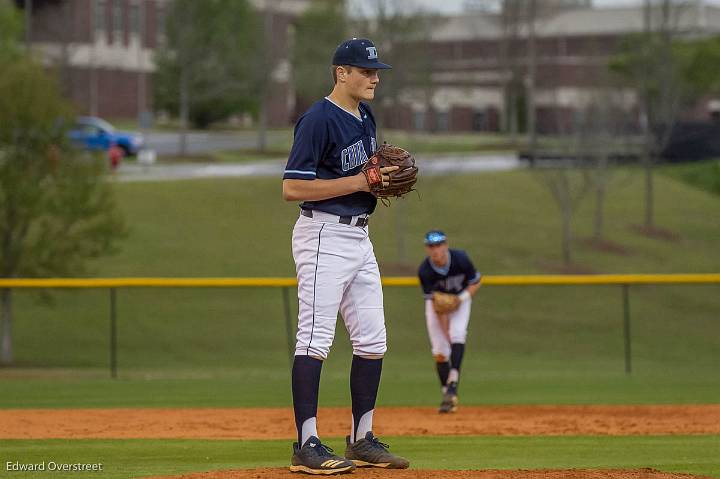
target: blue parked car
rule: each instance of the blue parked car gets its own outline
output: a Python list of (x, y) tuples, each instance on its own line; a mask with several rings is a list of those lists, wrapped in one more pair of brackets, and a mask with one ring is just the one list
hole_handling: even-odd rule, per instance
[(136, 155), (140, 149), (144, 147), (144, 138), (142, 134), (135, 132), (129, 132), (117, 131), (111, 124), (104, 120), (96, 117), (78, 117), (74, 126), (69, 132), (69, 136), (72, 142), (78, 146), (90, 150), (97, 150), (108, 151), (112, 145), (116, 145), (124, 151), (125, 156), (129, 156)]

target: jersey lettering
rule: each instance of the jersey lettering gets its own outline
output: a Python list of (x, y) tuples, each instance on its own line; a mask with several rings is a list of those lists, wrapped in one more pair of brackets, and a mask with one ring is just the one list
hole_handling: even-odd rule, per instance
[(342, 170), (345, 172), (365, 163), (368, 161), (368, 157), (361, 139), (359, 141), (348, 147), (342, 150), (341, 154)]
[(446, 291), (459, 291), (463, 289), (463, 281), (465, 278), (464, 274), (449, 276), (446, 279)]
[[(354, 116), (334, 103), (327, 97), (317, 102), (300, 118), (295, 126), (293, 144), (283, 176), (284, 179), (312, 180), (316, 178), (325, 179), (341, 178), (357, 172), (370, 157), (374, 139), (375, 146), (379, 146), (377, 142), (376, 124), (370, 107), (364, 103), (358, 105), (360, 117)], [(364, 192), (363, 191), (322, 200), (306, 200), (300, 205), (304, 209), (311, 209), (342, 216), (369, 214), (375, 210), (377, 199), (374, 195)]]

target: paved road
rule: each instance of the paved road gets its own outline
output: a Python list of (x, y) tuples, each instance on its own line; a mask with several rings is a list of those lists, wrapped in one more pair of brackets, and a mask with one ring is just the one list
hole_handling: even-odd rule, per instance
[[(126, 162), (121, 165), (118, 175), (119, 181), (168, 181), (186, 179), (222, 177), (239, 177), (250, 176), (281, 177), (285, 165), (286, 159), (276, 159), (258, 162), (237, 164), (221, 164), (191, 163), (144, 166)], [(525, 167), (525, 163), (520, 161), (513, 155), (483, 155), (481, 156), (450, 156), (434, 157), (418, 156), (417, 163), (423, 175), (431, 175), (454, 174), (466, 172), (498, 171), (515, 169)]]

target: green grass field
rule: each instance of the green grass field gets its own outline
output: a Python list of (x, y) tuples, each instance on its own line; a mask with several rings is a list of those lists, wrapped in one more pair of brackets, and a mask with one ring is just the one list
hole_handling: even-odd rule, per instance
[[(281, 291), (269, 289), (125, 289), (118, 291), (119, 380), (108, 379), (109, 296), (106, 290), (54, 292), (51, 305), (27, 291), (16, 291), (14, 336), (17, 367), (0, 369), (0, 407), (243, 406), (289, 406), (290, 397), (287, 340)], [(474, 302), (462, 388), (463, 404), (720, 403), (720, 375), (717, 364), (720, 347), (720, 285), (631, 287), (633, 375), (623, 374), (622, 296), (618, 287), (482, 287)], [(118, 255), (94, 263), (92, 276), (294, 276), (289, 237), (298, 206), (282, 202), (278, 179), (226, 179), (114, 185), (131, 231)], [(379, 206), (370, 227), (383, 274), (412, 274), (423, 257), (422, 234), (430, 228), (444, 228), (453, 246), (467, 250), (483, 274), (529, 274), (555, 272), (560, 267), (559, 215), (547, 189), (529, 171), (421, 178), (418, 193), (387, 208)], [(624, 247), (624, 255), (597, 251), (581, 240), (591, 234), (593, 203), (589, 196), (580, 207), (575, 224), (574, 261), (585, 270), (601, 273), (684, 273), (720, 271), (720, 198), (664, 175), (656, 175), (657, 225), (678, 235), (675, 241), (659, 240), (640, 235), (631, 227), (642, 222), (642, 176), (639, 170), (622, 170), (615, 174), (606, 209), (606, 238)], [(720, 476), (718, 436), (670, 437), (392, 438), (393, 449), (411, 455), (417, 468), (649, 467)], [(0, 441), (0, 460), (87, 460), (107, 464), (102, 477), (131, 477), (197, 470), (287, 465), (289, 446), (286, 441), (4, 441)], [(386, 359), (379, 401), (381, 405), (435, 405), (438, 393), (425, 331), (421, 296), (416, 288), (385, 288), (385, 299), (390, 351)], [(334, 349), (322, 372), (321, 406), (349, 404), (347, 379), (350, 357), (347, 334), (339, 321)], [(0, 469), (0, 477), (32, 477)], [(449, 457), (438, 452), (449, 449), (455, 452)], [(297, 311), (291, 290), (291, 311)]]
[[(551, 468), (637, 468), (651, 467), (661, 470), (719, 476), (720, 470), (720, 439), (710, 436), (581, 437), (407, 437), (387, 438), (393, 449), (413, 458), (412, 467), (423, 469), (528, 469)], [(88, 473), (86, 477), (100, 477), (109, 479), (206, 471), (262, 467), (287, 467), (291, 451), (287, 441), (246, 441), (134, 440), (117, 441), (99, 440), (0, 441), (3, 456), (24, 463), (54, 462), (77, 463), (103, 463), (103, 473)], [(27, 479), (48, 475), (59, 478), (79, 477), (77, 473), (31, 473), (9, 472), (6, 477)], [(342, 439), (327, 440), (336, 450), (342, 450)]]

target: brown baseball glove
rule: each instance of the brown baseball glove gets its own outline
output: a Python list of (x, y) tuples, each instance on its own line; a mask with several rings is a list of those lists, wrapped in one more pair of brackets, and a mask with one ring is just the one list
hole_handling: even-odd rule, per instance
[[(385, 202), (392, 197), (400, 197), (412, 191), (417, 179), (418, 169), (415, 165), (414, 157), (407, 151), (398, 147), (384, 143), (365, 164), (362, 170), (367, 180), (371, 193)], [(398, 169), (384, 174), (390, 181), (383, 182), (383, 175), (380, 168), (398, 166)]]
[(432, 295), (433, 308), (437, 314), (446, 314), (455, 311), (460, 305), (461, 301), (458, 295), (446, 293), (435, 291)]

